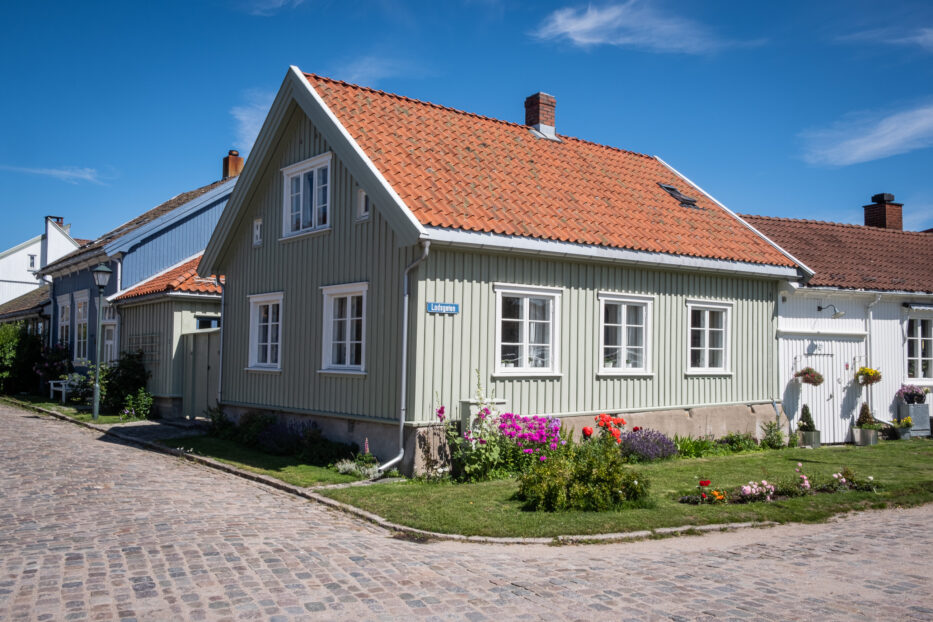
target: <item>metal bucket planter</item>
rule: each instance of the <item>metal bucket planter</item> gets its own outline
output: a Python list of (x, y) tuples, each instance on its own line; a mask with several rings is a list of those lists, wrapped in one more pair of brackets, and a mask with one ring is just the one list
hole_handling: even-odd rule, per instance
[(853, 436), (853, 441), (856, 446), (863, 446), (876, 445), (878, 441), (878, 430), (872, 429), (852, 428)]
[(798, 439), (798, 446), (807, 446), (816, 449), (821, 446), (820, 439), (820, 431), (817, 430), (813, 431), (797, 431)]
[(912, 436), (929, 436), (931, 425), (931, 404), (926, 403), (920, 404), (899, 404), (898, 409), (898, 419), (900, 420), (910, 416), (913, 423), (913, 432)]
[(904, 428), (898, 428), (893, 428), (894, 438), (901, 440), (909, 440), (911, 437), (911, 428), (908, 427)]

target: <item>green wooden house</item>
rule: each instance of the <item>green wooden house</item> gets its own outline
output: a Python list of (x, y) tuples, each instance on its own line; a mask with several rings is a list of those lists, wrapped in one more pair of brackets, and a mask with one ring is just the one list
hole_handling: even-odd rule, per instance
[(721, 434), (728, 430), (757, 431), (760, 421), (775, 416), (772, 400), (779, 395), (774, 313), (779, 285), (809, 276), (797, 261), (658, 158), (600, 145), (555, 132), (555, 98), (540, 92), (525, 100), (525, 124), (506, 122), (305, 73), (290, 68), (200, 264), (200, 275), (225, 274), (220, 400), (229, 412), (272, 411), (294, 426), (317, 425), (330, 437), (368, 443), (378, 458), (417, 472), (438, 443), (435, 408), (466, 416), (474, 406), (478, 382), (502, 409), (525, 414), (553, 414), (578, 427), (600, 412), (627, 413), (630, 420), (675, 434)]

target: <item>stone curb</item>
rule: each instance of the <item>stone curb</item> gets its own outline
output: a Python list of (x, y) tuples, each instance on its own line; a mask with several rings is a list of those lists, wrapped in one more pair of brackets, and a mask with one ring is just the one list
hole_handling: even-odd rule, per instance
[(485, 544), (574, 544), (623, 542), (642, 539), (659, 535), (672, 536), (683, 533), (722, 531), (743, 528), (776, 526), (777, 522), (771, 521), (715, 524), (694, 526), (680, 526), (630, 532), (603, 534), (560, 535), (551, 537), (502, 537), (468, 536), (427, 531), (394, 523), (380, 516), (299, 487), (256, 473), (237, 468), (215, 460), (121, 433), (116, 429), (76, 420), (60, 413), (5, 397), (0, 397), (1, 401), (19, 408), (30, 410), (81, 426), (157, 452), (177, 457), (313, 501), (372, 523), (389, 531), (414, 537), (421, 540), (437, 540)]

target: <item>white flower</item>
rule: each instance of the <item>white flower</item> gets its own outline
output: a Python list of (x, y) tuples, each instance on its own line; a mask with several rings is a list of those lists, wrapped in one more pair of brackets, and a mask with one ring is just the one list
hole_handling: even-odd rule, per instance
[(868, 476), (868, 480), (871, 481), (873, 481), (874, 477), (873, 479), (873, 476)]
[(638, 483), (638, 481), (636, 480), (634, 480), (633, 485), (637, 485)]

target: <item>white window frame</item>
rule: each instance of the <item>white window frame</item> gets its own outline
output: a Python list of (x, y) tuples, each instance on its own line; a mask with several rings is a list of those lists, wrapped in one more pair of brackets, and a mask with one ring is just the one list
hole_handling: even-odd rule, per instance
[[(272, 292), (248, 296), (250, 307), (248, 370), (261, 371), (280, 371), (282, 367), (283, 353), (283, 323), (284, 315), (283, 292)], [(259, 314), (260, 305), (278, 304), (279, 311), (278, 320), (278, 360), (274, 363), (262, 363), (258, 362)], [(270, 339), (269, 346), (273, 343)]]
[[(599, 375), (612, 376), (647, 376), (652, 375), (652, 320), (654, 297), (630, 294), (625, 294), (609, 292), (598, 292), (597, 296), (599, 301), (598, 336), (599, 345), (597, 367)], [(623, 323), (621, 330), (622, 336), (621, 348), (624, 354), (626, 346), (627, 334), (624, 323), (626, 316), (625, 307), (630, 306), (640, 306), (643, 310), (643, 364), (642, 368), (609, 367), (605, 366), (605, 307), (607, 303), (624, 305), (622, 317)]]
[[(70, 295), (57, 296), (58, 313), (57, 332), (57, 344), (71, 348), (71, 310), (72, 308)], [(63, 341), (62, 337), (63, 331), (67, 333)], [(67, 309), (67, 313), (62, 312)]]
[[(321, 365), (320, 373), (333, 373), (353, 375), (361, 375), (366, 373), (368, 286), (368, 281), (320, 287), (323, 297), (323, 319)], [(337, 298), (362, 295), (361, 363), (357, 366), (351, 365), (340, 365), (332, 363), (333, 330), (333, 300)]]
[[(327, 152), (281, 169), (283, 176), (282, 235), (283, 239), (330, 230), (332, 226), (333, 212), (332, 156), (332, 152)], [(307, 226), (301, 226), (296, 230), (291, 230), (291, 205), (292, 201), (291, 182), (294, 177), (301, 179), (299, 204), (303, 206), (305, 189), (304, 174), (315, 170), (315, 184), (312, 199), (311, 215), (312, 223)], [(324, 167), (327, 168), (326, 182), (327, 192), (327, 202), (319, 204), (318, 177), (317, 171)], [(326, 222), (321, 223), (321, 208), (323, 204), (326, 214)], [(303, 207), (299, 214), (303, 213)]]
[[(922, 363), (925, 359), (920, 356), (921, 339), (919, 335), (920, 326), (919, 322), (926, 321), (933, 322), (933, 314), (910, 314), (907, 319), (904, 325), (904, 329), (906, 337), (904, 343), (904, 360), (905, 364), (904, 373), (906, 379), (912, 384), (933, 385), (933, 378), (909, 375), (909, 363), (912, 358), (917, 361), (918, 366), (917, 369), (918, 373), (922, 373)], [(913, 357), (909, 357), (908, 343), (913, 339), (917, 339), (917, 356)], [(909, 331), (910, 321), (916, 322), (918, 337), (913, 337)]]
[(357, 199), (356, 220), (359, 222), (365, 221), (369, 219), (373, 209), (373, 204), (372, 200), (368, 194), (364, 189), (360, 188), (357, 195)]
[[(495, 356), (494, 375), (506, 377), (561, 377), (560, 366), (561, 301), (563, 292), (561, 288), (530, 286), (517, 284), (495, 283), (493, 287), (495, 292)], [(527, 367), (503, 367), (501, 359), (502, 339), (502, 300), (503, 296), (518, 297), (525, 299), (537, 297), (551, 299), (551, 328), (550, 332), (551, 340), (551, 364), (549, 368)], [(525, 312), (522, 319), (526, 324), (529, 320)], [(528, 302), (523, 302), (523, 310), (527, 311)], [(528, 345), (526, 340), (522, 345)]]
[(262, 234), (263, 218), (258, 218), (253, 220), (252, 237), (252, 246), (257, 247), (262, 245)]
[[(73, 360), (76, 364), (90, 361), (89, 352), (90, 302), (88, 289), (72, 293), (74, 304), (74, 331)], [(84, 320), (82, 323), (79, 313), (82, 303), (85, 309)], [(84, 340), (81, 339), (81, 327), (83, 323), (84, 329)], [(82, 357), (79, 348), (83, 344), (83, 355)]]
[[(732, 375), (731, 367), (732, 319), (733, 303), (727, 301), (711, 300), (687, 300), (686, 304), (685, 375)], [(723, 312), (723, 367), (693, 367), (691, 360), (692, 314), (694, 310), (717, 311)], [(709, 327), (707, 326), (707, 337), (704, 348), (709, 351), (708, 331)]]
[[(108, 363), (118, 360), (119, 356), (119, 330), (115, 306), (104, 300), (103, 314), (101, 317), (101, 357), (103, 362)], [(112, 352), (107, 352), (107, 343), (103, 336), (109, 327), (113, 327), (113, 339)]]
[(28, 257), (28, 270), (35, 271), (36, 269), (36, 263), (37, 255), (35, 254), (29, 254)]

